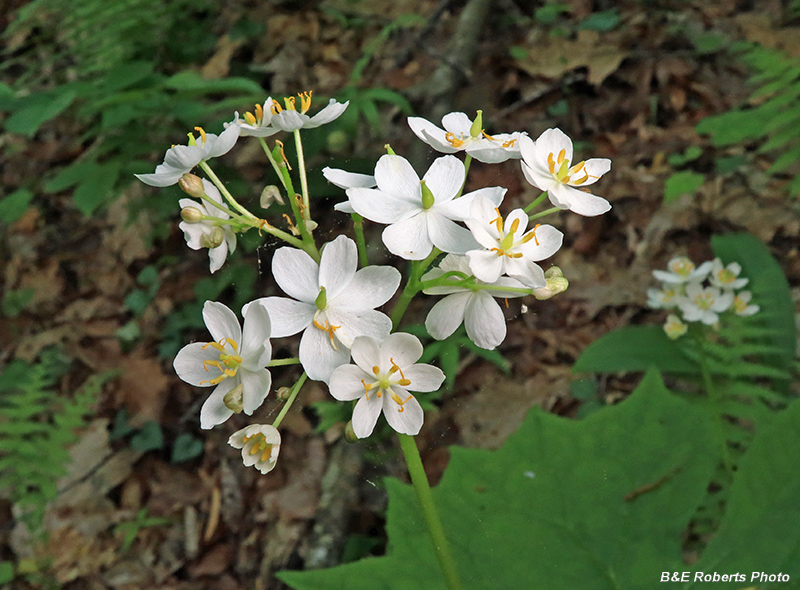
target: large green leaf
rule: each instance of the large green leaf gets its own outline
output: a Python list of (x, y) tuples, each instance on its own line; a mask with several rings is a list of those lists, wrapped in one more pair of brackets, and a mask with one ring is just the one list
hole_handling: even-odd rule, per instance
[[(449, 465), (439, 486), (433, 492), (466, 589), (568, 588), (576, 590), (636, 589), (656, 587), (661, 571), (682, 569), (681, 535), (705, 492), (717, 459), (706, 413), (669, 394), (656, 372), (650, 372), (628, 400), (579, 422), (560, 418), (534, 407), (517, 433), (498, 451), (453, 448)], [(438, 590), (445, 587), (419, 514), (419, 507), (412, 488), (389, 478), (387, 528), (389, 543), (387, 555), (325, 570), (281, 573), (280, 578), (298, 590), (418, 590)]]
[[(695, 570), (705, 572), (744, 572), (748, 583), (725, 587), (713, 583), (714, 588), (741, 588), (757, 584), (760, 590), (797, 588), (800, 577), (800, 471), (797, 467), (797, 458), (800, 454), (800, 401), (796, 401), (786, 410), (778, 414), (769, 426), (760, 431), (742, 460), (730, 492), (726, 514), (718, 531), (707, 547)], [(752, 572), (781, 573), (790, 575), (790, 583), (751, 581)], [(712, 588), (712, 584), (690, 583), (685, 588)]]
[(737, 261), (742, 267), (741, 276), (749, 278), (747, 289), (753, 293), (753, 303), (757, 303), (762, 310), (747, 320), (754, 324), (762, 324), (769, 335), (767, 340), (778, 349), (777, 353), (763, 356), (763, 360), (782, 370), (791, 372), (797, 346), (797, 340), (794, 305), (789, 285), (783, 271), (762, 242), (750, 234), (740, 233), (721, 236), (713, 236), (711, 241), (715, 254), (726, 263)]
[(669, 339), (661, 326), (628, 326), (608, 333), (589, 345), (583, 352), (574, 366), (573, 372), (600, 372), (641, 371), (656, 368), (662, 372), (676, 374), (699, 374), (700, 370), (698, 365), (683, 353), (677, 342)]

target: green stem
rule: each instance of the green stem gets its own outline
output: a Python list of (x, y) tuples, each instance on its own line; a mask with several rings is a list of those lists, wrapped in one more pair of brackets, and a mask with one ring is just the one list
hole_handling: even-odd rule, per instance
[(298, 161), (302, 198), (304, 207), (303, 212), (304, 219), (311, 219), (310, 214), (310, 206), (308, 188), (307, 176), (301, 139), (300, 130), (296, 129), (294, 132), (294, 136)]
[(267, 366), (268, 367), (286, 366), (289, 365), (299, 364), (300, 362), (299, 358), (293, 357), (292, 358), (280, 359), (274, 359), (269, 362)]
[(302, 249), (309, 253), (316, 262), (320, 262), (320, 255), (313, 238), (309, 232), (306, 225), (305, 220), (301, 214), (297, 204), (297, 195), (294, 189), (287, 165), (279, 165), (279, 169), (284, 180), (284, 185), (287, 191), (287, 195), (294, 217), (296, 225), (299, 231), (304, 245)]
[(368, 266), (368, 262), (366, 248), (363, 223), (364, 218), (360, 215), (353, 212), (352, 217), (359, 257), (359, 263), (362, 268)]
[(727, 443), (727, 437), (720, 406), (720, 399), (717, 393), (710, 370), (707, 363), (706, 354), (702, 346), (702, 336), (695, 334), (695, 340), (697, 343), (700, 354), (700, 360), (703, 383), (714, 415), (714, 420), (718, 433), (722, 463), (729, 474), (733, 474), (733, 466)]
[(274, 170), (285, 190), (287, 190), (286, 184), (282, 174), (281, 173), (279, 166), (268, 147), (267, 143), (263, 137), (259, 137), (258, 139), (268, 159)]
[(255, 215), (254, 215), (238, 203), (225, 186), (205, 161), (202, 161), (199, 166), (209, 177), (214, 184), (220, 191), (227, 201), (238, 211), (245, 217), (249, 219), (256, 219)]
[(462, 194), (465, 187), (468, 174), (472, 160), (473, 159), (471, 155), (467, 154), (465, 158), (464, 164), (465, 170), (464, 180), (460, 189), (456, 196), (453, 198), (459, 198)]
[(529, 220), (533, 220), (539, 218), (561, 211), (560, 207), (555, 207), (548, 209), (537, 214), (529, 215)]
[(527, 206), (523, 209), (527, 214), (534, 208), (547, 198), (548, 194), (547, 192), (543, 192), (543, 193)]
[(396, 330), (413, 297), (420, 291), (421, 287), (420, 278), (424, 273), (433, 261), (442, 252), (434, 247), (433, 250), (427, 258), (421, 261), (412, 261), (410, 275), (408, 281), (395, 306), (391, 313), (392, 329)]
[[(241, 223), (249, 226), (252, 220), (236, 213), (230, 210), (226, 207), (213, 199), (204, 194), (201, 197), (202, 200), (230, 216), (231, 218), (236, 220)], [(215, 218), (218, 220), (220, 218)]]
[(439, 563), (449, 590), (461, 590), (463, 586), (458, 575), (450, 546), (445, 536), (443, 527), (432, 497), (431, 489), (424, 469), (414, 437), (398, 433), (401, 447), (406, 461), (413, 486), (420, 504), (425, 523)]
[(272, 426), (277, 429), (285, 416), (288, 412), (296, 398), (302, 386), (307, 378), (307, 374), (304, 372), (293, 387), (288, 398), (280, 412), (273, 423)]

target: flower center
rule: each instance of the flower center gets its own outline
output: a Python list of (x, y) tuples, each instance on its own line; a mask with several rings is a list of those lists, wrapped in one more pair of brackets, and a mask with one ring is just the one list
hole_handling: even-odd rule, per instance
[(499, 235), (497, 248), (491, 248), (490, 251), (494, 252), (499, 256), (506, 256), (510, 258), (520, 258), (524, 255), (519, 252), (510, 252), (515, 246), (526, 243), (532, 239), (536, 240), (536, 244), (539, 245), (538, 239), (535, 234), (536, 230), (542, 224), (538, 224), (531, 230), (522, 236), (522, 240), (515, 240), (515, 233), (519, 230), (520, 218), (514, 219), (507, 233), (505, 231), (503, 218), (498, 208), (494, 208), (497, 214), (496, 218), (489, 222), (495, 225)]
[[(301, 102), (300, 114), (304, 114), (310, 109), (313, 91), (305, 91), (298, 94)], [(296, 111), (296, 98), (292, 96), (283, 98), (286, 110)], [(278, 103), (279, 102), (273, 100), (271, 107), (272, 114), (278, 114), (284, 110)]]
[(733, 282), (736, 278), (736, 274), (731, 271), (727, 269), (721, 269), (717, 274), (717, 278), (720, 283), (724, 284), (728, 284)]
[(255, 104), (255, 115), (247, 111), (244, 116), (246, 122), (253, 126), (260, 126), (263, 120), (263, 107), (259, 104)]
[(694, 263), (686, 257), (682, 257), (673, 261), (669, 264), (669, 270), (673, 273), (682, 277), (686, 277), (691, 274), (695, 267)]
[(249, 452), (250, 455), (255, 455), (261, 452), (260, 462), (265, 462), (270, 458), (272, 451), (274, 445), (266, 442), (266, 439), (263, 433), (258, 433), (248, 436), (244, 436), (243, 441), (245, 443), (253, 441), (252, 445)]
[[(199, 133), (201, 142), (200, 143), (201, 146), (205, 145), (207, 138), (206, 133), (203, 128), (199, 127), (194, 127), (194, 130)], [(188, 135), (189, 139), (187, 145), (192, 146), (198, 146), (197, 141), (193, 134), (189, 133)]]
[(715, 302), (714, 295), (708, 292), (704, 292), (695, 296), (693, 299), (694, 302), (697, 307), (703, 310), (709, 310)]
[(734, 299), (733, 306), (735, 313), (742, 313), (747, 307), (747, 302), (740, 295), (736, 295)]
[[(403, 405), (414, 396), (409, 395), (406, 399), (403, 399), (392, 390), (392, 386), (397, 385), (405, 387), (411, 384), (410, 380), (405, 377), (400, 367), (390, 358), (391, 367), (387, 372), (383, 373), (378, 366), (374, 366), (372, 371), (377, 380), (368, 384), (363, 379), (361, 380), (368, 400), (370, 391), (375, 390), (375, 393), (379, 399), (384, 392), (388, 393), (393, 401), (399, 405), (398, 411), (403, 413), (404, 409)], [(399, 372), (399, 379), (395, 376)]]
[[(213, 361), (203, 361), (203, 368), (208, 372), (210, 366), (217, 368), (222, 374), (213, 379), (200, 382), (215, 385), (227, 378), (236, 375), (237, 371), (243, 360), (238, 354), (238, 344), (232, 338), (224, 338), (217, 342), (211, 342), (204, 345), (201, 350), (206, 350), (210, 347), (220, 351), (219, 360)], [(227, 347), (229, 345), (233, 350), (234, 354), (229, 354)]]
[(334, 332), (342, 326), (338, 325), (331, 325), (325, 317), (318, 321), (318, 318), (323, 311), (321, 309), (316, 312), (313, 321), (313, 325), (317, 328), (325, 332), (329, 335), (331, 346), (336, 350), (338, 350), (334, 336)]
[[(566, 149), (561, 149), (557, 157), (552, 152), (548, 155), (547, 160), (550, 172), (560, 182), (566, 184), (579, 185), (584, 183), (589, 179), (589, 175), (585, 168), (585, 163), (583, 160), (574, 166), (570, 167), (570, 160), (566, 159)], [(582, 172), (583, 176), (573, 180), (573, 177), (579, 176)]]
[(435, 198), (433, 194), (429, 188), (428, 188), (425, 180), (420, 180), (421, 189), (422, 197), (422, 204), (424, 209), (428, 210), (433, 206), (435, 202)]

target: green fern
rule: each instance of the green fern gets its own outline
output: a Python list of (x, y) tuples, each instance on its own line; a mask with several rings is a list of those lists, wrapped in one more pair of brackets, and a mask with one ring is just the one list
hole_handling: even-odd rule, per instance
[(767, 172), (772, 174), (791, 173), (794, 177), (788, 188), (792, 196), (800, 193), (800, 114), (800, 59), (788, 56), (779, 51), (752, 44), (736, 44), (736, 48), (743, 62), (755, 72), (749, 82), (758, 86), (746, 104), (726, 113), (704, 118), (697, 126), (697, 132), (710, 135), (712, 143), (718, 147), (754, 142), (763, 142), (759, 148), (759, 153), (774, 155), (775, 160)]
[(93, 412), (92, 408), (104, 383), (114, 376), (114, 372), (101, 373), (86, 380), (70, 399), (66, 399), (53, 389), (57, 381), (68, 369), (68, 363), (58, 351), (50, 350), (43, 353), (39, 363), (31, 364), (18, 360), (11, 362), (0, 375), (0, 490), (21, 509), (23, 519), (34, 531), (41, 525), (46, 505), (57, 496), (57, 480), (66, 473), (65, 466), (69, 460), (67, 446), (77, 439), (75, 429), (85, 424), (85, 417)]

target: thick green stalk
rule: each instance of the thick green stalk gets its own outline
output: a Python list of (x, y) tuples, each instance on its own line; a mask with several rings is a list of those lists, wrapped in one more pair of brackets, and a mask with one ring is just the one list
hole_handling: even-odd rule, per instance
[(433, 500), (431, 490), (414, 437), (398, 433), (400, 443), (407, 465), (413, 486), (419, 501), (424, 520), (447, 585), (450, 590), (462, 590), (463, 586), (458, 575), (450, 546), (446, 538), (442, 524)]
[(311, 219), (310, 214), (310, 203), (309, 198), (307, 176), (301, 139), (300, 130), (298, 129), (294, 131), (294, 136), (296, 148), (301, 186), (301, 190), (303, 205), (303, 216), (306, 220)]
[(527, 213), (528, 213), (534, 208), (547, 198), (548, 194), (547, 192), (543, 192), (543, 193), (522, 210)]
[(353, 221), (354, 230), (359, 257), (359, 263), (362, 268), (368, 266), (368, 262), (366, 248), (363, 223), (364, 218), (360, 215), (354, 212), (351, 216)]
[(280, 170), (279, 166), (268, 147), (267, 143), (263, 137), (259, 137), (258, 139), (268, 159), (280, 181), (284, 188), (287, 190), (286, 183)]
[(293, 357), (289, 358), (281, 359), (276, 359), (272, 360), (268, 363), (267, 367), (271, 367), (284, 366), (290, 365), (299, 364), (300, 362), (299, 358)]
[(302, 386), (307, 378), (307, 374), (304, 372), (293, 387), (288, 398), (280, 412), (273, 423), (272, 426), (277, 429), (294, 402)]
[(207, 163), (203, 160), (199, 165), (202, 170), (206, 173), (214, 184), (220, 191), (227, 201), (238, 211), (245, 217), (251, 219), (257, 218), (250, 212), (238, 203), (222, 182), (216, 175)]
[(554, 207), (543, 211), (529, 216), (529, 220), (533, 220), (539, 218), (561, 211), (560, 207)]

